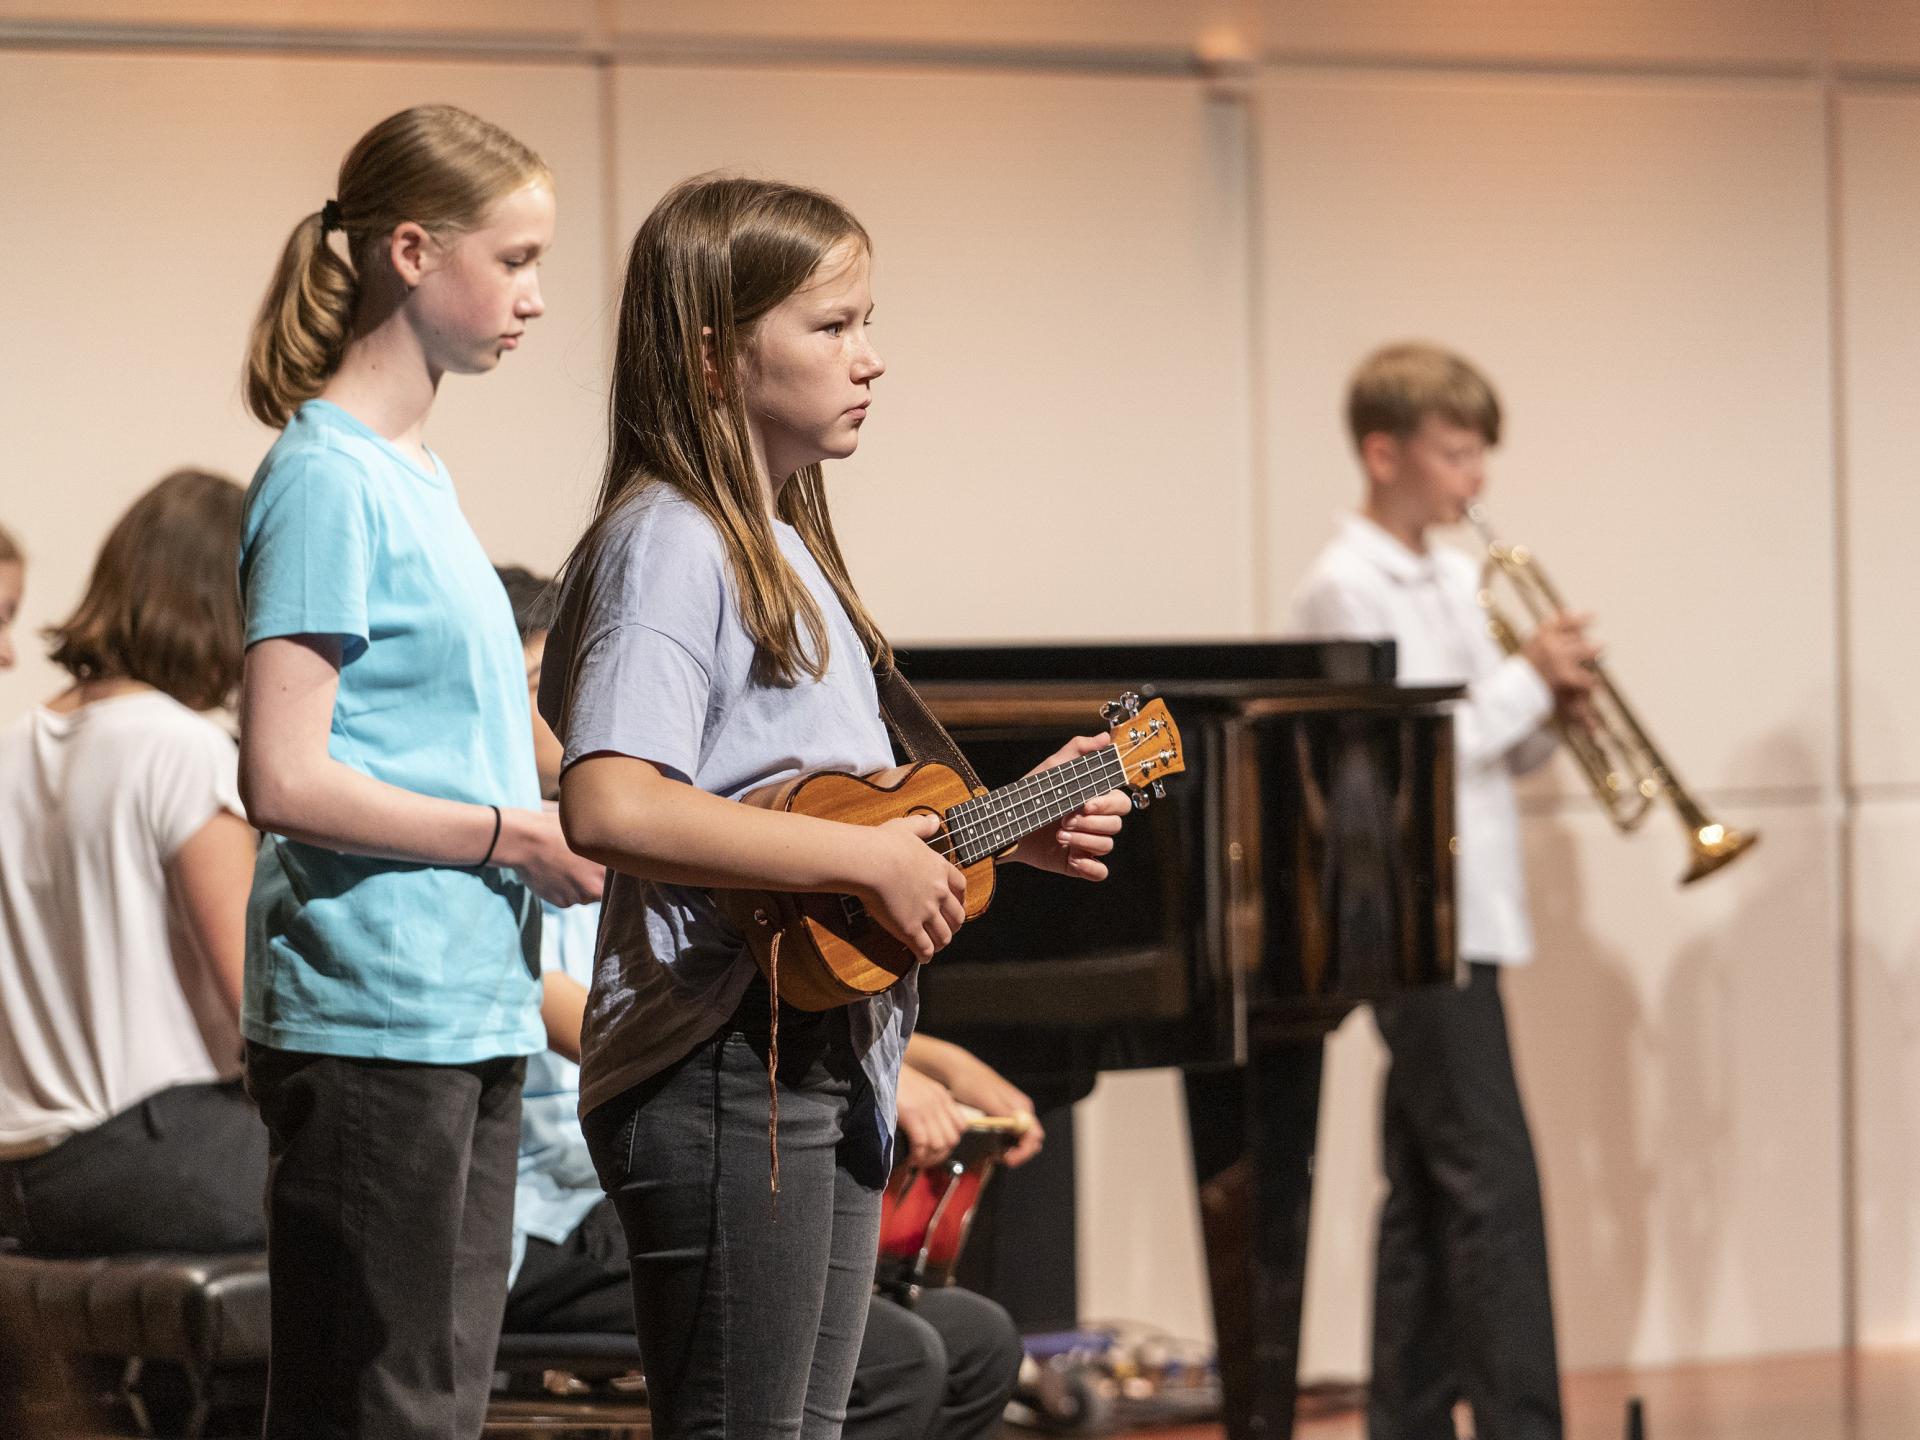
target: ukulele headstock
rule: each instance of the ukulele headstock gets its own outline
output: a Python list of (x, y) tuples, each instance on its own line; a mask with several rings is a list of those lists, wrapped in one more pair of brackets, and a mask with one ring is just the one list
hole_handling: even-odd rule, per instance
[(1185, 770), (1185, 762), (1179, 732), (1163, 700), (1154, 699), (1144, 703), (1130, 691), (1100, 707), (1102, 718), (1107, 727), (1126, 778), (1124, 782), (1136, 809), (1144, 808), (1152, 799), (1164, 796), (1164, 780)]

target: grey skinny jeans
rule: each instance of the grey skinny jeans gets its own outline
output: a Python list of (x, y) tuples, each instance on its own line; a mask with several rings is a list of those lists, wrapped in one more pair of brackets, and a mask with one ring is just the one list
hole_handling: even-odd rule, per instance
[(770, 1194), (767, 990), (757, 982), (725, 1027), (681, 1061), (589, 1112), (582, 1124), (601, 1181), (613, 1201), (627, 1239), (636, 1322), (656, 1440), (769, 1440), (773, 1437), (832, 1440), (841, 1434), (865, 1325), (876, 1261), (882, 1185), (874, 1139), (847, 1134), (849, 1113), (866, 1084), (850, 1041), (845, 1011), (810, 1013), (782, 1007), (779, 1037), (779, 1195)]

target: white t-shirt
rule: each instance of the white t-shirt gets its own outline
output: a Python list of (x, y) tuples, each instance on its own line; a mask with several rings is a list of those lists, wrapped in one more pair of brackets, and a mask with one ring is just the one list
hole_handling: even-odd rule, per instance
[(1545, 762), (1558, 738), (1548, 723), (1553, 711), (1553, 694), (1527, 659), (1502, 655), (1477, 601), (1479, 567), (1463, 554), (1437, 545), (1419, 555), (1363, 516), (1351, 513), (1314, 563), (1293, 599), (1289, 629), (1300, 636), (1394, 639), (1400, 683), (1467, 685), (1467, 696), (1453, 710), (1456, 757), (1456, 830), (1461, 844), (1456, 873), (1459, 954), (1465, 960), (1515, 964), (1531, 959), (1532, 947), (1512, 777)]
[(0, 1158), (38, 1153), (169, 1086), (231, 1078), (239, 1069), (240, 1039), (209, 965), (195, 944), (166, 882), (166, 868), (181, 847), (222, 809), (241, 816), (235, 744), (215, 723), (158, 692), (143, 691), (93, 702), (65, 715), (37, 707), (0, 733)]

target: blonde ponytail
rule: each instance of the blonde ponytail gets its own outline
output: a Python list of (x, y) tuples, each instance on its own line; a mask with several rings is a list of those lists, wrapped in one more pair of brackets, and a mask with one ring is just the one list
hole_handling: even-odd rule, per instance
[[(299, 222), (286, 244), (250, 337), (243, 389), (249, 411), (269, 426), (284, 427), (302, 403), (318, 395), (341, 363), (350, 339), (363, 278), (385, 262), (386, 243), (397, 226), (411, 221), (442, 240), (478, 227), (493, 203), (529, 183), (553, 184), (551, 174), (541, 157), (501, 128), (450, 105), (421, 105), (388, 117), (360, 138), (341, 165), (335, 201)], [(327, 242), (335, 226), (345, 235), (345, 258)]]
[(349, 336), (358, 289), (355, 271), (327, 244), (320, 211), (298, 222), (286, 244), (251, 333), (245, 373), (245, 400), (251, 414), (273, 428), (283, 428), (301, 404), (319, 394), (341, 361)]

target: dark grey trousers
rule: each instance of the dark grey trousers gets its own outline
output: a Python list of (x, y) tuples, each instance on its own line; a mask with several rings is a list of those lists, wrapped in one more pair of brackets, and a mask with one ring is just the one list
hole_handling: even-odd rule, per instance
[(17, 1238), (29, 1253), (88, 1256), (148, 1251), (211, 1253), (256, 1249), (266, 1241), (262, 1197), (267, 1167), (267, 1136), (239, 1081), (169, 1087), (31, 1159), (0, 1163), (0, 1233)]
[(925, 1437), (929, 1440), (985, 1440), (999, 1433), (1000, 1419), (1013, 1393), (1024, 1351), (1020, 1338), (1007, 1312), (988, 1298), (964, 1289), (948, 1288), (924, 1292), (912, 1311), (878, 1295), (872, 1302), (843, 1432), (846, 1440), (901, 1440), (905, 1437)]
[(269, 1131), (268, 1234), (272, 1337), (265, 1430), (268, 1440), (471, 1440), (481, 1432), (506, 1294), (524, 1059), (504, 1058), (468, 1065), (429, 1065), (302, 1054), (248, 1045), (248, 1082)]
[(828, 1440), (841, 1434), (876, 1267), (881, 1176), (876, 1176), (877, 1140), (847, 1134), (846, 1119), (863, 1078), (840, 1010), (814, 1014), (783, 1008), (779, 1040), (779, 1196), (769, 1194), (769, 1105), (764, 986), (754, 986), (733, 1020), (685, 1059), (589, 1112), (582, 1124), (601, 1180), (617, 1210), (627, 1239), (639, 1340), (656, 1440), (768, 1440), (768, 1436)]
[(1377, 1018), (1391, 1055), (1383, 1112), (1383, 1160), (1390, 1191), (1381, 1215), (1376, 1277), (1369, 1433), (1371, 1440), (1453, 1440), (1452, 1406), (1463, 1397), (1472, 1408), (1477, 1440), (1561, 1440), (1562, 1420), (1543, 1213), (1535, 1158), (1514, 1072), (1496, 966), (1474, 963), (1466, 987), (1436, 987), (1410, 993), (1381, 1007)]
[[(962, 1288), (927, 1291), (912, 1311), (878, 1295), (871, 1302), (859, 1351), (843, 1433), (844, 1440), (982, 1440), (997, 1433), (1000, 1417), (1012, 1395), (1023, 1353), (1020, 1336), (1007, 1312), (991, 1300)], [(633, 1333), (633, 1288), (612, 1204), (603, 1200), (559, 1245), (530, 1237), (525, 1260), (508, 1297), (507, 1328), (514, 1332)]]

